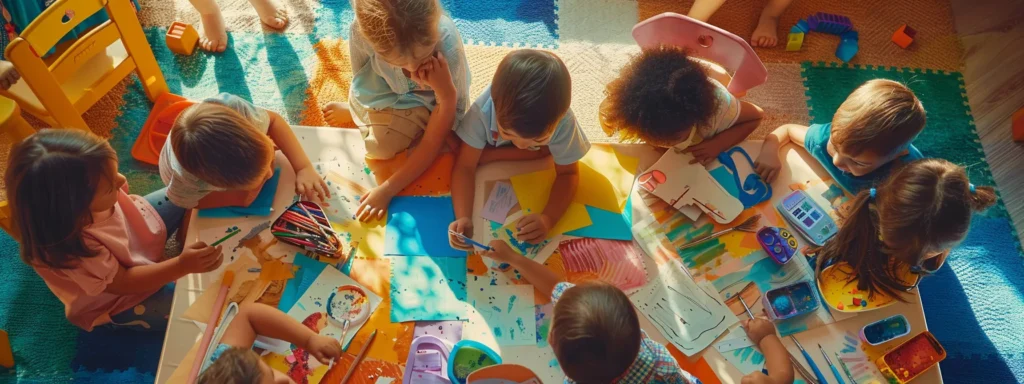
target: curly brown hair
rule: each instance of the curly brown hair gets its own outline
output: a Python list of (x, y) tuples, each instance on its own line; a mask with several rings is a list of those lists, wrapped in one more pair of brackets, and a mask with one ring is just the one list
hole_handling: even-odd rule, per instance
[(605, 91), (606, 99), (601, 106), (601, 125), (608, 136), (617, 135), (624, 142), (644, 142), (660, 146), (671, 146), (686, 138), (693, 128), (702, 129), (710, 126), (718, 105), (715, 87), (702, 64), (689, 57), (687, 51), (678, 47), (662, 46), (658, 48), (645, 49), (620, 70), (619, 77), (608, 84)]

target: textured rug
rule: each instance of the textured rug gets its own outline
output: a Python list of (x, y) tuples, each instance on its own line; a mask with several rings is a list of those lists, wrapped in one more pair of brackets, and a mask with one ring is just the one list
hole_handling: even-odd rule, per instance
[[(969, 167), (972, 179), (977, 185), (993, 183), (971, 120), (959, 72), (962, 51), (954, 33), (949, 4), (927, 0), (888, 2), (883, 0), (798, 2), (782, 17), (780, 30), (785, 30), (799, 19), (817, 11), (849, 15), (860, 34), (860, 51), (849, 66), (836, 67), (834, 53), (838, 38), (825, 34), (809, 34), (801, 52), (788, 52), (780, 48), (757, 50), (769, 69), (769, 82), (751, 91), (745, 99), (763, 107), (767, 115), (755, 139), (783, 123), (825, 122), (849, 91), (867, 79), (883, 77), (907, 82), (921, 97), (929, 114), (929, 125), (918, 144), (927, 155), (946, 158)], [(282, 0), (292, 20), (284, 33), (263, 30), (247, 0), (218, 0), (232, 31), (228, 52), (218, 55), (175, 56), (164, 47), (163, 32), (174, 19), (198, 24), (198, 16), (186, 0), (143, 0), (139, 16), (173, 93), (199, 98), (222, 92), (232, 92), (281, 113), (293, 124), (324, 125), (320, 108), (329, 101), (346, 99), (351, 74), (345, 41), (353, 15), (348, 0)], [(693, 0), (441, 0), (464, 37), (473, 79), (471, 90), (474, 97), (489, 83), (498, 62), (508, 51), (522, 46), (552, 49), (564, 59), (573, 77), (573, 108), (591, 141), (608, 141), (596, 123), (597, 107), (603, 97), (604, 86), (637, 49), (628, 33), (635, 22), (668, 10), (685, 14)], [(1024, 312), (1024, 273), (1019, 242), (1001, 204), (975, 220), (969, 237), (937, 276), (925, 280), (921, 287), (929, 326), (951, 353), (942, 366), (946, 382), (1024, 382), (1024, 327), (1018, 319)], [(18, 367), (0, 373), (0, 382), (152, 383), (163, 333), (106, 332), (82, 333), (64, 319), (62, 306), (32, 270), (17, 259), (17, 243), (0, 234), (0, 328), (11, 333)], [(95, 132), (111, 139), (134, 193), (145, 193), (161, 186), (154, 168), (133, 161), (129, 150), (151, 106), (134, 79), (124, 82), (87, 113), (86, 120)], [(753, 29), (764, 0), (729, 0), (710, 21), (746, 38)], [(892, 31), (905, 22), (919, 30), (918, 40), (906, 51), (889, 42)], [(0, 154), (6, 156), (6, 145), (0, 145)]]

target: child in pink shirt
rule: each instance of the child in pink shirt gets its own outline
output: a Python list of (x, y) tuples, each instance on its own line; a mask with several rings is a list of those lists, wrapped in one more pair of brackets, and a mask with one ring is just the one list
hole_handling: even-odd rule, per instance
[[(179, 257), (164, 260), (163, 251), (167, 235), (179, 226), (185, 210), (170, 204), (164, 188), (145, 197), (128, 194), (127, 179), (119, 173), (116, 153), (106, 141), (92, 134), (77, 130), (44, 129), (16, 145), (11, 151), (5, 179), (15, 230), (21, 242), (21, 258), (39, 274), (54, 294), (64, 303), (66, 315), (72, 323), (88, 331), (99, 325), (118, 320), (118, 313), (130, 315), (156, 308), (143, 304), (141, 310), (129, 311), (170, 283), (190, 273), (206, 272), (217, 268), (222, 262), (221, 248), (199, 243), (188, 245)], [(131, 321), (146, 328), (161, 328), (152, 322), (166, 322), (165, 315), (147, 322)], [(157, 301), (169, 303), (169, 297)]]

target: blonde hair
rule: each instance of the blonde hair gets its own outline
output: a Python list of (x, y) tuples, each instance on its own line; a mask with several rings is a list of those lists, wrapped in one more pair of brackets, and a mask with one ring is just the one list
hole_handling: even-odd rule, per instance
[(212, 102), (203, 102), (185, 109), (176, 120), (170, 134), (170, 144), (177, 160), (186, 171), (217, 187), (232, 189), (250, 186), (258, 179), (265, 176), (265, 165), (270, 163), (274, 155), (273, 143), (269, 137), (258, 130), (249, 119), (227, 106)]
[(855, 156), (867, 151), (882, 156), (892, 155), (905, 149), (909, 144), (924, 128), (926, 121), (926, 115), (922, 103), (911, 90), (899, 82), (883, 79), (875, 79), (865, 83), (852, 92), (841, 105), (833, 117), (832, 138), (835, 144), (847, 152)]
[(442, 8), (437, 0), (351, 0), (355, 15), (358, 30), (378, 52), (389, 53), (396, 51), (400, 54), (408, 54), (416, 46), (432, 44), (436, 41), (438, 24)]

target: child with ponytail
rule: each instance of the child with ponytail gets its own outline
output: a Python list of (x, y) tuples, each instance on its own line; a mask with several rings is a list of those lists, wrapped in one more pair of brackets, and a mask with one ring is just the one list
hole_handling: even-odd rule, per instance
[[(993, 187), (974, 186), (969, 180), (964, 168), (942, 159), (921, 159), (908, 164), (892, 173), (889, 178), (875, 188), (863, 190), (854, 197), (852, 208), (843, 220), (838, 234), (828, 241), (818, 252), (818, 274), (824, 267), (841, 262), (847, 262), (856, 272), (858, 289), (900, 298), (900, 293), (913, 289), (924, 275), (936, 272), (943, 264), (951, 249), (955, 247), (966, 237), (973, 212), (982, 211), (996, 202), (996, 196)], [(906, 281), (907, 270), (916, 277), (911, 281)]]

